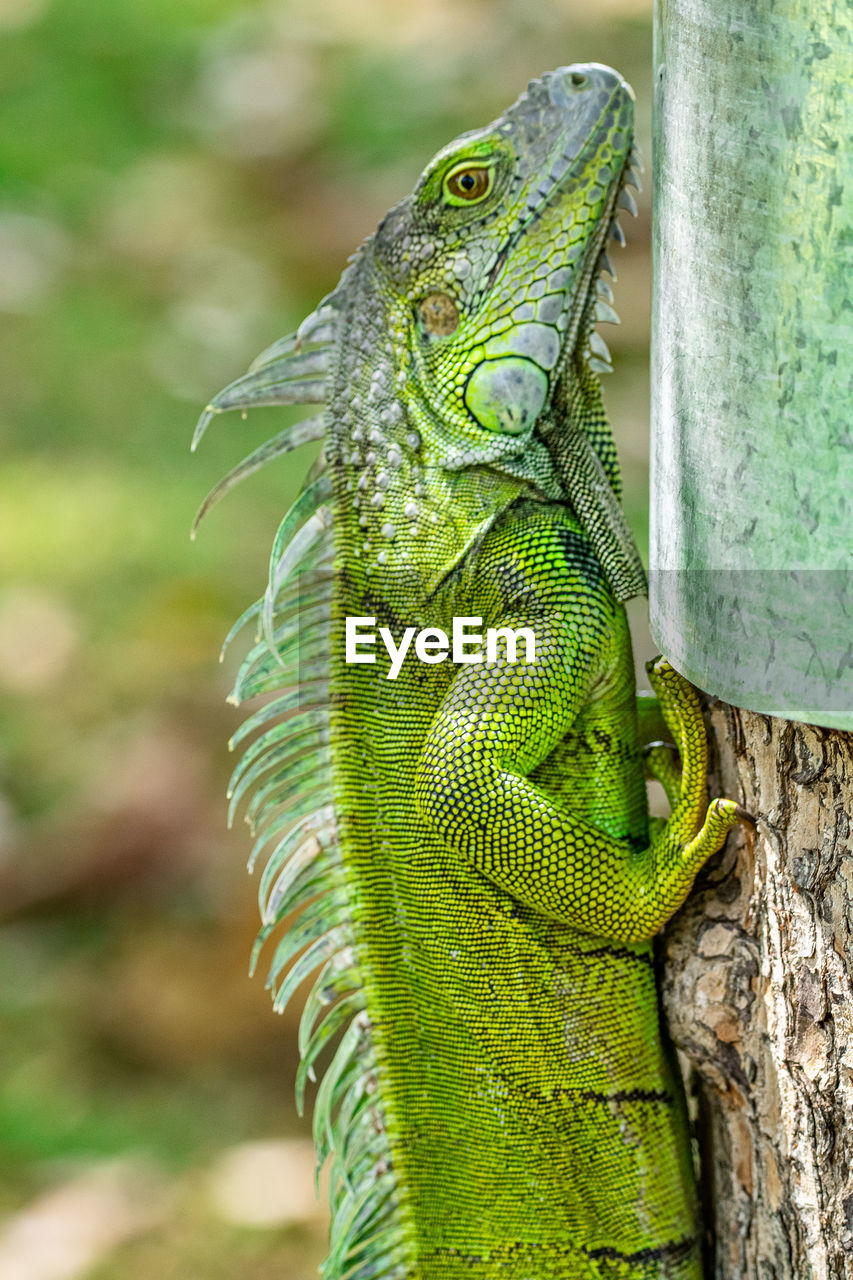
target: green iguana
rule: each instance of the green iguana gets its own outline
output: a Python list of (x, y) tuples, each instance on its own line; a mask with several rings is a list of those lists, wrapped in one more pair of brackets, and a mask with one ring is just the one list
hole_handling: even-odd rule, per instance
[[(298, 1103), (317, 1062), (338, 1042), (316, 1094), (314, 1129), (319, 1162), (331, 1157), (332, 1232), (324, 1280), (565, 1280), (701, 1276), (700, 1244), (682, 1092), (660, 1036), (651, 942), (743, 811), (724, 799), (706, 806), (706, 736), (693, 689), (662, 659), (651, 674), (660, 702), (639, 720), (624, 599), (645, 589), (642, 568), (619, 506), (620, 475), (596, 375), (610, 366), (594, 322), (613, 319), (606, 239), (622, 239), (615, 212), (633, 206), (632, 91), (614, 70), (592, 63), (562, 68), (537, 80), (497, 121), (446, 146), (351, 261), (337, 287), (294, 334), (276, 343), (206, 408), (196, 440), (214, 413), (257, 405), (322, 404), (326, 407), (254, 452), (211, 493), (202, 510), (245, 475), (307, 440), (323, 440), (322, 458), (276, 535), (266, 596), (237, 623), (257, 622), (258, 636), (236, 679), (235, 702), (274, 692), (234, 736), (241, 746), (257, 731), (232, 778), (231, 811), (249, 794), (247, 818), (258, 833), (251, 861), (269, 849), (260, 887), (264, 938), (286, 921), (269, 973), (278, 1010), (319, 969), (299, 1026)], [(667, 822), (647, 818), (643, 741), (660, 735), (662, 723), (681, 754), (680, 774), (665, 747), (645, 754), (672, 801)], [(462, 644), (452, 661), (441, 639), (455, 624), (492, 629), (491, 662)], [(522, 662), (512, 648), (521, 635), (536, 642)]]

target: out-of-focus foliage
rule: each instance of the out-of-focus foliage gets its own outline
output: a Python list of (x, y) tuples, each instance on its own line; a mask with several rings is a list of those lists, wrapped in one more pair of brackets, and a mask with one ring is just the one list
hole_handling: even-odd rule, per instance
[[(260, 590), (273, 531), (311, 459), (286, 459), (250, 481), (207, 519), (192, 547), (187, 529), (203, 493), (241, 455), (278, 427), (274, 410), (214, 421), (197, 459), (186, 450), (198, 408), (333, 285), (348, 254), (413, 182), (431, 152), (461, 130), (489, 120), (537, 73), (563, 61), (596, 60), (616, 64), (637, 87), (640, 143), (647, 141), (650, 13), (639, 0), (409, 0), (288, 0), (253, 4), (219, 0), (0, 0), (0, 405), (3, 458), (0, 478), (0, 1178), (0, 1275), (32, 1280), (66, 1277), (308, 1277), (322, 1251), (322, 1222), (304, 1208), (305, 1154), (290, 1099), (295, 1060), (292, 1026), (272, 1017), (262, 985), (244, 978), (256, 915), (243, 867), (248, 842), (223, 830), (226, 741), (238, 718), (222, 702), (232, 668), (215, 666), (218, 647), (232, 620)], [(645, 203), (618, 265), (617, 305), (624, 322), (611, 341), (618, 368), (607, 391), (627, 476), (629, 514), (644, 538), (648, 207)], [(272, 1185), (291, 1187), (288, 1203), (263, 1199)], [(44, 1256), (25, 1250), (34, 1238), (55, 1242)]]

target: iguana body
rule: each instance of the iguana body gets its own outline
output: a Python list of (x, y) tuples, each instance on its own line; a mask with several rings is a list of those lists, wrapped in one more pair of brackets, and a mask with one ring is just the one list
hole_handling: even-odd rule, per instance
[[(336, 290), (293, 337), (275, 345), (204, 414), (261, 403), (326, 402), (323, 417), (290, 429), (236, 470), (216, 494), (274, 454), (322, 434), (325, 462), (285, 520), (273, 551), (269, 592), (256, 608), (260, 636), (238, 677), (235, 699), (278, 691), (240, 733), (263, 729), (235, 773), (232, 804), (254, 787), (249, 814), (270, 857), (261, 887), (265, 937), (285, 917), (290, 924), (270, 970), (278, 1006), (322, 963), (302, 1020), (299, 1094), (314, 1060), (343, 1033), (316, 1097), (315, 1133), (321, 1159), (332, 1152), (332, 1237), (326, 1279), (558, 1280), (699, 1278), (699, 1235), (681, 1094), (660, 1040), (650, 939), (685, 897), (696, 871), (738, 817), (733, 805), (717, 801), (706, 816), (704, 731), (692, 690), (663, 663), (655, 674), (663, 712), (682, 757), (682, 777), (657, 761), (674, 810), (650, 835), (629, 636), (621, 600), (642, 588), (637, 558), (618, 510), (619, 474), (595, 376), (606, 353), (592, 330), (601, 257), (631, 157), (631, 93), (614, 71), (591, 64), (543, 76), (497, 122), (448, 146), (354, 258)], [(344, 619), (369, 616), (398, 642), (406, 628), (450, 628), (459, 615), (535, 632), (536, 663), (423, 661), (410, 650), (393, 682), (381, 648), (374, 664), (344, 662)]]

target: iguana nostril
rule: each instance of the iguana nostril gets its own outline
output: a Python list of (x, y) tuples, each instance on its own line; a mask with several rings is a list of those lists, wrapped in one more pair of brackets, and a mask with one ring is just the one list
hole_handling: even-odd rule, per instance
[(573, 87), (580, 88), (585, 86), (588, 82), (587, 76), (579, 72), (573, 72), (571, 75), (571, 83)]

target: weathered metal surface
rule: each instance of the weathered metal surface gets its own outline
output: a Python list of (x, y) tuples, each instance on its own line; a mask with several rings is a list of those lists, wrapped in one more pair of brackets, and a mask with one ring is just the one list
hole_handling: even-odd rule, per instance
[(853, 312), (849, 272), (853, 209), (853, 8), (843, 0), (657, 0), (654, 186), (656, 197), (651, 552), (651, 628), (656, 641), (675, 666), (703, 689), (741, 707), (831, 727), (853, 729)]

